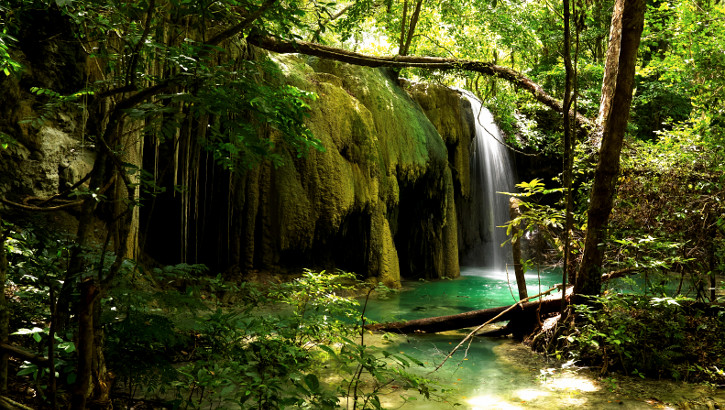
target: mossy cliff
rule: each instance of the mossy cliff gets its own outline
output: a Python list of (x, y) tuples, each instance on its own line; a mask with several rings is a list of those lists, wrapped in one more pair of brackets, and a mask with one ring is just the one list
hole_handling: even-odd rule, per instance
[(434, 84), (418, 83), (420, 84), (406, 84), (406, 88), (410, 94), (422, 107), (427, 117), (438, 130), (447, 147), (449, 164), (453, 177), (455, 202), (458, 219), (457, 240), (459, 256), (459, 261), (472, 250), (476, 243), (471, 237), (471, 228), (472, 214), (480, 213), (481, 204), (475, 203), (472, 193), (471, 184), (476, 182), (471, 180), (470, 164), (471, 154), (471, 143), (475, 136), (475, 119), (469, 102), (458, 93), (446, 87)]
[[(459, 275), (455, 195), (468, 190), (467, 152), (456, 148), (462, 146), (467, 150), (471, 130), (461, 123), (466, 117), (458, 112), (452, 122), (444, 117), (446, 110), (437, 110), (437, 120), (429, 121), (419, 104), (384, 71), (353, 66), (321, 59), (292, 56), (275, 56), (289, 84), (317, 93), (319, 97), (312, 105), (308, 126), (326, 148), (325, 152), (313, 151), (303, 159), (284, 153), (285, 165), (276, 169), (266, 164), (239, 178), (234, 187), (239, 213), (234, 223), (230, 253), (231, 261), (238, 264), (242, 271), (305, 267), (340, 268), (380, 280), (390, 285), (397, 285), (401, 276), (434, 278), (455, 277)], [(441, 87), (435, 89), (444, 97), (440, 102), (460, 111), (460, 99), (456, 92)], [(418, 100), (432, 104), (437, 97), (425, 98), (417, 91)], [(444, 132), (442, 137), (435, 125)]]
[[(399, 81), (389, 72), (300, 56), (271, 56), (284, 75), (278, 80), (318, 94), (318, 99), (312, 102), (308, 126), (326, 149), (322, 152), (313, 150), (301, 158), (279, 143), (277, 152), (284, 165), (276, 167), (268, 161), (247, 171), (232, 174), (219, 168), (204, 150), (196, 146), (170, 148), (156, 145), (153, 137), (139, 138), (138, 162), (148, 169), (164, 163), (175, 165), (160, 184), (177, 184), (175, 175), (188, 191), (183, 195), (171, 189), (143, 203), (134, 249), (160, 263), (204, 263), (235, 276), (246, 277), (258, 271), (277, 272), (297, 272), (306, 267), (321, 269), (344, 269), (397, 287), (401, 277), (414, 278), (458, 277), (459, 273), (457, 202), (469, 195), (468, 147), (473, 133), (470, 108), (457, 92), (440, 86), (429, 86)], [(93, 163), (93, 152), (83, 145), (85, 139), (83, 118), (60, 112), (36, 129), (17, 121), (39, 115), (37, 98), (27, 90), (36, 85), (69, 93), (83, 86), (78, 80), (62, 91), (56, 86), (63, 81), (60, 71), (32, 60), (32, 52), (20, 57), (28, 70), (20, 80), (0, 83), (6, 94), (14, 96), (15, 104), (4, 105), (0, 129), (19, 143), (3, 153), (0, 195), (16, 202), (53, 196), (87, 175)], [(65, 212), (45, 213), (60, 230), (75, 231), (74, 207)], [(58, 53), (67, 57), (62, 71), (86, 72), (85, 59), (70, 53)], [(275, 141), (281, 137), (270, 132), (267, 137)]]

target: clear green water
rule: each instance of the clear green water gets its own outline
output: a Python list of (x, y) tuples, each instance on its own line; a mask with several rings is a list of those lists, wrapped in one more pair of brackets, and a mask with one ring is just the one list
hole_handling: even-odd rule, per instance
[[(468, 331), (462, 330), (440, 334), (398, 335), (391, 338), (374, 335), (366, 336), (366, 342), (380, 345), (393, 352), (403, 352), (417, 358), (425, 363), (425, 368), (412, 368), (413, 372), (439, 381), (445, 392), (439, 401), (429, 402), (421, 399), (404, 404), (401, 397), (416, 395), (411, 393), (394, 391), (384, 397), (386, 407), (408, 409), (433, 409), (452, 408), (455, 402), (458, 409), (578, 408), (647, 408), (636, 402), (624, 402), (624, 407), (617, 398), (607, 397), (607, 391), (588, 378), (580, 376), (571, 370), (544, 363), (542, 359), (513, 340), (475, 337), (467, 347), (461, 348), (438, 372), (430, 373), (443, 360), (447, 353), (461, 341)], [(373, 299), (368, 304), (365, 316), (376, 321), (393, 321), (454, 314), (473, 310), (512, 304), (517, 290), (512, 271), (509, 285), (505, 272), (474, 268), (463, 268), (459, 279), (425, 282), (405, 282), (400, 292), (386, 299)], [(534, 295), (561, 282), (560, 270), (540, 273), (532, 272), (526, 275), (529, 294)]]
[[(518, 294), (515, 279), (511, 271), (509, 285), (505, 272), (480, 268), (465, 268), (461, 268), (461, 278), (427, 282), (404, 282), (402, 291), (386, 299), (377, 299), (367, 305), (366, 316), (370, 319), (381, 322), (416, 319), (434, 316), (450, 315), (475, 310), (514, 304), (519, 299), (512, 296)], [(561, 283), (561, 273), (557, 270), (552, 271), (542, 271), (538, 276), (536, 272), (526, 273), (527, 286), (529, 295), (539, 294), (539, 289), (546, 290), (557, 283)]]

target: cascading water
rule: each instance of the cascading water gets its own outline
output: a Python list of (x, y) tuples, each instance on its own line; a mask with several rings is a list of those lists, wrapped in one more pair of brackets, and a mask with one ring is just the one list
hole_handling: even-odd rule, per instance
[(470, 246), (462, 259), (462, 265), (481, 267), (500, 271), (505, 269), (511, 258), (510, 246), (501, 246), (507, 239), (506, 230), (500, 227), (509, 220), (509, 197), (498, 192), (515, 192), (515, 173), (508, 148), (503, 144), (503, 137), (490, 111), (472, 94), (464, 93), (471, 105), (474, 114), (476, 134), (471, 147), (470, 169), (471, 177), (471, 195), (470, 208), (467, 213), (472, 222), (468, 229), (474, 239), (470, 241)]

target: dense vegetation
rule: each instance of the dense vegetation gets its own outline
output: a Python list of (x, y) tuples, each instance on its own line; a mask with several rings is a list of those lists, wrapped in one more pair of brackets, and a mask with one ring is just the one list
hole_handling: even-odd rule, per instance
[[(200, 142), (220, 167), (243, 173), (268, 160), (283, 167), (278, 151), (282, 145), (300, 155), (324, 148), (305, 125), (308, 103), (319, 96), (279, 82), (277, 68), (262, 55), (254, 56), (248, 43), (266, 45), (306, 41), (361, 54), (361, 64), (371, 55), (398, 55), (380, 64), (394, 67), (399, 76), (465, 87), (475, 92), (493, 110), (512, 147), (562, 160), (562, 173), (553, 183), (568, 193), (558, 202), (546, 198), (541, 189), (527, 198), (529, 228), (549, 232), (571, 282), (590, 297), (549, 340), (548, 351), (630, 373), (723, 383), (725, 348), (719, 335), (725, 328), (721, 294), (725, 256), (724, 164), (725, 98), (725, 4), (715, 0), (648, 0), (644, 28), (631, 72), (634, 99), (605, 112), (608, 89), (607, 76), (619, 68), (618, 55), (608, 59), (610, 25), (615, 5), (645, 7), (642, 0), (600, 0), (564, 2), (363, 0), (337, 3), (301, 1), (63, 0), (9, 0), (0, 5), (0, 82), (20, 84), (35, 96), (40, 115), (22, 126), (41, 125), (62, 110), (86, 121), (87, 134), (97, 151), (92, 172), (68, 196), (79, 209), (80, 228), (67, 239), (18, 218), (0, 221), (0, 279), (5, 285), (0, 331), (33, 352), (19, 368), (0, 370), (0, 384), (32, 391), (34, 406), (106, 407), (111, 399), (133, 401), (135, 397), (165, 401), (166, 405), (213, 406), (227, 401), (250, 407), (329, 407), (345, 396), (359, 407), (380, 407), (378, 396), (392, 382), (431, 395), (430, 384), (403, 371), (417, 360), (367, 348), (357, 340), (360, 319), (349, 299), (342, 298), (353, 278), (309, 272), (293, 283), (266, 288), (228, 283), (200, 266), (159, 267), (132, 259), (139, 245), (130, 233), (135, 211), (164, 189), (186, 195), (184, 183), (161, 187), (152, 172), (129, 159), (130, 128), (161, 141), (176, 141), (181, 133)], [(23, 65), (44, 33), (81, 47), (84, 64), (65, 61), (61, 71), (87, 66), (83, 75), (33, 80)], [(605, 211), (603, 228), (590, 229), (601, 167), (596, 164), (608, 144), (612, 117), (626, 126), (621, 168), (617, 149), (614, 182), (604, 184), (614, 209)], [(641, 277), (649, 288), (642, 296), (599, 295), (601, 273)], [(322, 363), (338, 360), (345, 377), (337, 386), (320, 382)], [(585, 256), (584, 237), (593, 237), (600, 254), (593, 264)], [(17, 141), (11, 132), (0, 132), (0, 159)], [(688, 283), (672, 291), (659, 286), (662, 277)], [(278, 138), (271, 140), (261, 130), (273, 129)], [(101, 242), (92, 232), (102, 225)], [(532, 82), (546, 91), (532, 92)], [(416, 55), (439, 58), (418, 61)]]

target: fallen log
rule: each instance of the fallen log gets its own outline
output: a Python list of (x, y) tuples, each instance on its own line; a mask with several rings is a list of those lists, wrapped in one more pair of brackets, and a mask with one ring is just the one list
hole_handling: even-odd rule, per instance
[(4, 409), (15, 410), (33, 410), (33, 409), (4, 396), (0, 396), (0, 408)]
[[(471, 311), (453, 315), (424, 318), (407, 321), (370, 324), (365, 326), (365, 329), (373, 331), (405, 333), (433, 333), (473, 327), (495, 318), (494, 322), (518, 320), (523, 316), (533, 313), (544, 315), (560, 311), (561, 296), (545, 298), (540, 301), (518, 303), (518, 308), (507, 311), (512, 306), (507, 306)], [(635, 273), (637, 273), (637, 269), (630, 268), (601, 275), (603, 281), (605, 281)], [(493, 334), (498, 336), (513, 333), (518, 333), (526, 329), (507, 328), (496, 330)], [(531, 298), (546, 294), (562, 286), (557, 286)], [(567, 299), (573, 289), (567, 288)]]
[[(248, 43), (257, 47), (282, 54), (293, 53), (299, 53), (343, 62), (360, 66), (373, 67), (410, 68), (419, 68), (446, 71), (455, 70), (470, 71), (502, 79), (518, 87), (531, 93), (537, 101), (558, 112), (562, 112), (564, 108), (562, 102), (544, 91), (543, 87), (522, 74), (512, 69), (487, 62), (451, 58), (408, 56), (382, 56), (368, 55), (315, 43), (300, 41), (287, 41), (267, 36), (261, 36), (253, 32), (247, 38)], [(578, 125), (585, 130), (591, 129), (593, 122), (580, 113), (572, 111), (571, 115), (575, 118)]]
[(0, 351), (9, 354), (9, 355), (40, 366), (45, 367), (49, 366), (49, 359), (45, 357), (35, 354), (24, 349), (16, 346), (5, 343), (0, 343)]
[[(561, 305), (561, 297), (554, 297), (532, 302), (516, 303), (517, 307), (507, 306), (471, 311), (459, 314), (426, 318), (400, 322), (381, 323), (366, 325), (365, 328), (372, 331), (394, 332), (401, 333), (432, 333), (474, 327), (493, 319), (497, 321), (507, 321), (519, 318), (523, 315), (535, 313), (546, 314), (558, 312)], [(551, 292), (557, 288), (553, 288), (544, 293)]]

